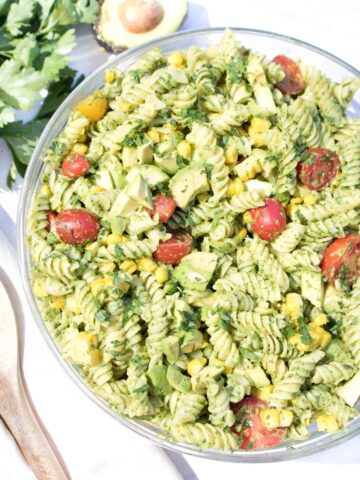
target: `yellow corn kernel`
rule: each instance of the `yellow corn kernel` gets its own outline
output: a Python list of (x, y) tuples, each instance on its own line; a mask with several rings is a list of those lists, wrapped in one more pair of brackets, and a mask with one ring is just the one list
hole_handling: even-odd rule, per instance
[(238, 238), (241, 239), (245, 238), (247, 236), (247, 232), (246, 228), (243, 227), (238, 233)]
[(236, 179), (233, 179), (228, 182), (227, 195), (229, 197), (236, 195), (238, 195), (243, 192), (244, 192), (245, 188), (243, 182), (238, 178), (234, 178)]
[(187, 371), (191, 377), (192, 376), (193, 376), (202, 370), (202, 368), (206, 365), (207, 361), (208, 360), (204, 357), (200, 357), (202, 358), (196, 358), (189, 361), (187, 367)]
[(296, 320), (302, 316), (303, 308), (303, 301), (300, 295), (296, 293), (290, 293), (286, 295), (285, 299), (285, 303), (281, 305), (281, 310), (283, 313), (287, 313), (291, 319), (292, 320)]
[(124, 261), (119, 265), (120, 269), (127, 273), (131, 274), (135, 272), (137, 269), (138, 268), (136, 263), (132, 260), (130, 259)]
[(191, 151), (192, 151), (190, 143), (185, 140), (183, 140), (177, 145), (176, 150), (177, 148), (177, 153), (186, 159), (188, 159), (189, 160), (191, 156)]
[(337, 431), (339, 427), (338, 424), (337, 420), (333, 415), (325, 414), (322, 414), (318, 415), (316, 420), (317, 424), (317, 427), (319, 431), (328, 432), (332, 432)]
[(214, 358), (216, 359), (213, 359), (209, 362), (211, 366), (212, 365), (218, 366), (224, 368), (224, 364), (221, 360)]
[(73, 146), (72, 151), (73, 153), (82, 154), (86, 154), (88, 150), (88, 146), (86, 144), (82, 143), (77, 143)]
[(250, 211), (249, 213), (248, 211), (243, 214), (243, 221), (248, 224), (251, 224), (252, 222), (252, 217), (250, 213)]
[(260, 412), (259, 417), (264, 427), (270, 429), (278, 428), (280, 425), (280, 415), (278, 411), (274, 408), (264, 408), (260, 410)]
[(43, 298), (48, 296), (48, 293), (42, 288), (40, 284), (36, 282), (35, 284), (34, 282), (33, 291), (34, 295), (39, 298)]
[(290, 202), (290, 203), (294, 205), (297, 204), (301, 204), (303, 201), (302, 197), (295, 197), (291, 199)]
[(303, 201), (304, 199), (304, 204), (307, 205), (314, 205), (316, 203), (316, 199), (314, 195), (308, 194), (310, 195), (305, 195)]
[(262, 118), (258, 118), (254, 117), (251, 121), (248, 130), (248, 134), (253, 141), (254, 142), (254, 146), (259, 147), (265, 145), (265, 137), (271, 126), (269, 120)]
[(320, 326), (321, 326), (325, 325), (328, 321), (327, 316), (323, 313), (317, 315), (312, 323), (315, 325)]
[(98, 247), (98, 243), (97, 242), (94, 242), (90, 243), (86, 245), (85, 246), (85, 250), (94, 253), (97, 251)]
[(171, 124), (172, 123), (167, 123), (163, 125), (164, 132), (168, 133), (172, 133), (176, 132), (177, 128), (176, 126)]
[(154, 275), (154, 276), (157, 282), (161, 283), (165, 283), (168, 279), (168, 272), (166, 268), (164, 267), (159, 267), (155, 270)]
[(324, 330), (324, 332), (321, 339), (320, 344), (320, 346), (322, 349), (326, 347), (330, 342), (332, 338), (330, 332)]
[(128, 113), (131, 108), (131, 105), (128, 103), (124, 101), (120, 102), (119, 106), (121, 110), (125, 113)]
[(184, 67), (185, 65), (185, 58), (182, 52), (178, 51), (175, 51), (170, 54), (168, 58), (168, 64), (177, 67)]
[(103, 278), (99, 278), (95, 280), (90, 284), (90, 288), (94, 296), (95, 296), (101, 291), (112, 285), (113, 285), (113, 281), (112, 277), (108, 276), (107, 276)]
[(125, 236), (113, 233), (111, 234), (109, 234), (106, 238), (107, 245), (114, 245), (118, 243), (122, 244), (127, 243), (128, 239)]
[(99, 271), (103, 273), (110, 272), (114, 271), (116, 267), (116, 264), (113, 262), (104, 262), (106, 263), (102, 263), (99, 267)]
[(98, 193), (99, 193), (105, 190), (103, 187), (96, 185), (95, 185), (91, 187), (89, 191), (89, 194)]
[(109, 69), (105, 71), (105, 82), (110, 83), (112, 83), (115, 79), (115, 73), (114, 71)]
[(140, 258), (137, 262), (139, 271), (148, 272), (154, 272), (158, 267), (158, 266), (151, 258), (147, 257), (142, 257), (144, 258)]
[(78, 137), (78, 141), (79, 143), (83, 143), (85, 142), (87, 138), (86, 134), (83, 134)]
[(57, 296), (53, 296), (51, 297), (50, 306), (53, 308), (60, 309), (64, 308), (65, 304), (65, 299), (63, 296), (55, 297)]
[(238, 151), (236, 147), (234, 146), (230, 146), (226, 148), (225, 153), (225, 162), (228, 166), (229, 165), (236, 163), (238, 158)]
[(225, 365), (224, 366), (224, 372), (225, 374), (229, 374), (233, 372), (233, 368), (229, 366)]
[(298, 209), (300, 207), (297, 205), (289, 204), (286, 208), (286, 212), (289, 217), (293, 218), (293, 217)]
[(50, 187), (47, 185), (43, 185), (41, 189), (41, 194), (47, 197), (50, 197), (52, 194)]
[(155, 143), (159, 143), (160, 141), (160, 133), (155, 130), (152, 129), (147, 132), (147, 136)]
[(288, 427), (292, 424), (294, 417), (294, 415), (292, 411), (288, 410), (282, 410), (280, 413), (280, 427)]
[(251, 391), (252, 395), (264, 401), (267, 401), (270, 397), (271, 394), (273, 390), (273, 385), (269, 385), (259, 388), (257, 388), (253, 387)]

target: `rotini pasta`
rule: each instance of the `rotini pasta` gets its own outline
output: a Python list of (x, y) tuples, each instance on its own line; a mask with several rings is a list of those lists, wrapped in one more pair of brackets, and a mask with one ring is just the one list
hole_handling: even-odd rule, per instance
[(283, 427), (276, 439), (302, 440), (310, 436), (310, 423), (316, 419), (319, 430), (340, 428), (357, 415), (348, 382), (356, 382), (360, 365), (360, 289), (358, 276), (360, 189), (360, 121), (346, 117), (345, 110), (360, 85), (359, 78), (335, 83), (313, 67), (294, 63), (302, 82), (297, 92), (288, 92), (287, 74), (278, 57), (270, 60), (240, 45), (228, 30), (218, 44), (204, 50), (195, 45), (171, 58), (154, 48), (124, 72), (114, 70), (96, 96), (100, 110), (86, 102), (86, 109), (77, 106), (44, 158), (41, 189), (33, 198), (28, 223), (28, 242), (33, 264), (32, 285), (43, 319), (65, 358), (76, 366), (90, 388), (120, 415), (154, 424), (173, 440), (211, 449), (253, 448), (244, 441), (244, 431), (254, 432), (249, 412), (270, 431)]

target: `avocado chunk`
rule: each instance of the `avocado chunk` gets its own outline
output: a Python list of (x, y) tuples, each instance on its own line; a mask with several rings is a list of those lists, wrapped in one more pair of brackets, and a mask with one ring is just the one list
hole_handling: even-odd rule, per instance
[(110, 223), (111, 230), (113, 233), (122, 235), (121, 234), (124, 232), (127, 225), (127, 220), (118, 216), (109, 216), (105, 219)]
[(167, 370), (167, 380), (170, 385), (175, 389), (181, 392), (182, 393), (186, 393), (190, 391), (191, 389), (191, 382), (190, 378), (181, 373), (179, 369), (171, 365), (170, 365)]
[(151, 209), (153, 205), (152, 202), (152, 197), (151, 192), (147, 183), (143, 177), (139, 172), (132, 180), (126, 188), (125, 190), (127, 195), (132, 199), (138, 202), (138, 204)]
[(162, 156), (157, 154), (154, 155), (154, 161), (156, 165), (167, 173), (172, 175), (176, 173), (178, 170), (178, 165), (176, 157), (176, 154), (172, 153), (172, 154), (166, 156)]
[(147, 373), (148, 376), (155, 390), (159, 391), (163, 394), (171, 393), (171, 388), (169, 383), (167, 379), (167, 367), (163, 365), (159, 365), (151, 368)]
[(349, 406), (354, 407), (357, 402), (360, 396), (360, 370), (353, 378), (348, 381), (343, 385), (339, 387), (338, 392), (339, 397), (343, 399)]
[(184, 333), (181, 337), (181, 351), (184, 353), (190, 353), (201, 348), (203, 341), (203, 334), (198, 330), (196, 329), (184, 332), (180, 332), (180, 334)]
[(213, 253), (203, 252), (195, 252), (189, 254), (182, 259), (180, 264), (174, 269), (174, 277), (183, 287), (200, 291), (205, 291), (208, 284), (215, 270), (217, 261), (217, 255)]
[(159, 37), (167, 35), (176, 31), (183, 21), (187, 13), (187, 0), (154, 0), (103, 0), (101, 3), (99, 18), (94, 28), (97, 40), (101, 46), (112, 53), (119, 53), (128, 48), (136, 46)]
[(301, 293), (303, 297), (307, 299), (316, 307), (321, 308), (323, 302), (324, 294), (324, 286), (321, 272), (303, 271), (301, 275)]
[(124, 147), (122, 153), (122, 163), (125, 170), (129, 170), (134, 166), (137, 164), (137, 156), (136, 149), (132, 147)]
[(341, 341), (337, 339), (332, 339), (325, 350), (326, 356), (330, 361), (345, 362), (351, 361), (351, 357), (347, 351), (346, 351), (344, 346)]
[(159, 183), (165, 183), (169, 180), (169, 176), (158, 167), (154, 165), (142, 164), (144, 165), (137, 165), (131, 168), (126, 178), (126, 180), (130, 183), (134, 178), (137, 174), (141, 174), (147, 183), (151, 188), (156, 186)]
[(209, 190), (209, 186), (206, 173), (204, 167), (199, 165), (184, 167), (174, 175), (169, 184), (172, 195), (175, 200), (178, 207), (181, 208), (186, 208), (189, 203), (199, 194)]
[(109, 213), (109, 216), (112, 217), (119, 216), (127, 218), (137, 209), (139, 205), (138, 201), (131, 198), (126, 194), (125, 190), (119, 193), (119, 194), (115, 200)]
[(179, 356), (180, 349), (179, 344), (180, 342), (178, 337), (174, 336), (168, 336), (162, 343), (162, 349), (167, 359), (170, 364), (174, 364), (177, 360)]
[(137, 160), (138, 160), (140, 164), (147, 164), (152, 162), (153, 154), (152, 143), (148, 142), (144, 144), (143, 144), (138, 147), (137, 146), (136, 152)]

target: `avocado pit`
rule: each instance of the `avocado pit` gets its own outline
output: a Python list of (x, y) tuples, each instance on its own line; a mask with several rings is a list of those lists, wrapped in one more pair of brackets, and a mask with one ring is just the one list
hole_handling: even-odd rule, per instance
[(141, 34), (153, 30), (162, 20), (164, 16), (164, 7), (156, 0), (128, 0), (120, 4), (118, 11), (119, 18), (123, 25), (129, 32)]

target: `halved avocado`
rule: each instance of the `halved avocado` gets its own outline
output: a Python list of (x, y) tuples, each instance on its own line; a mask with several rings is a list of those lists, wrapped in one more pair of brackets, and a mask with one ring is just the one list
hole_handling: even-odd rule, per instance
[(167, 35), (174, 32), (179, 28), (187, 13), (188, 7), (187, 0), (102, 0), (100, 8), (100, 12), (98, 21), (94, 26), (96, 37), (99, 44), (107, 50), (113, 53), (119, 53), (124, 50), (138, 45), (155, 38)]

